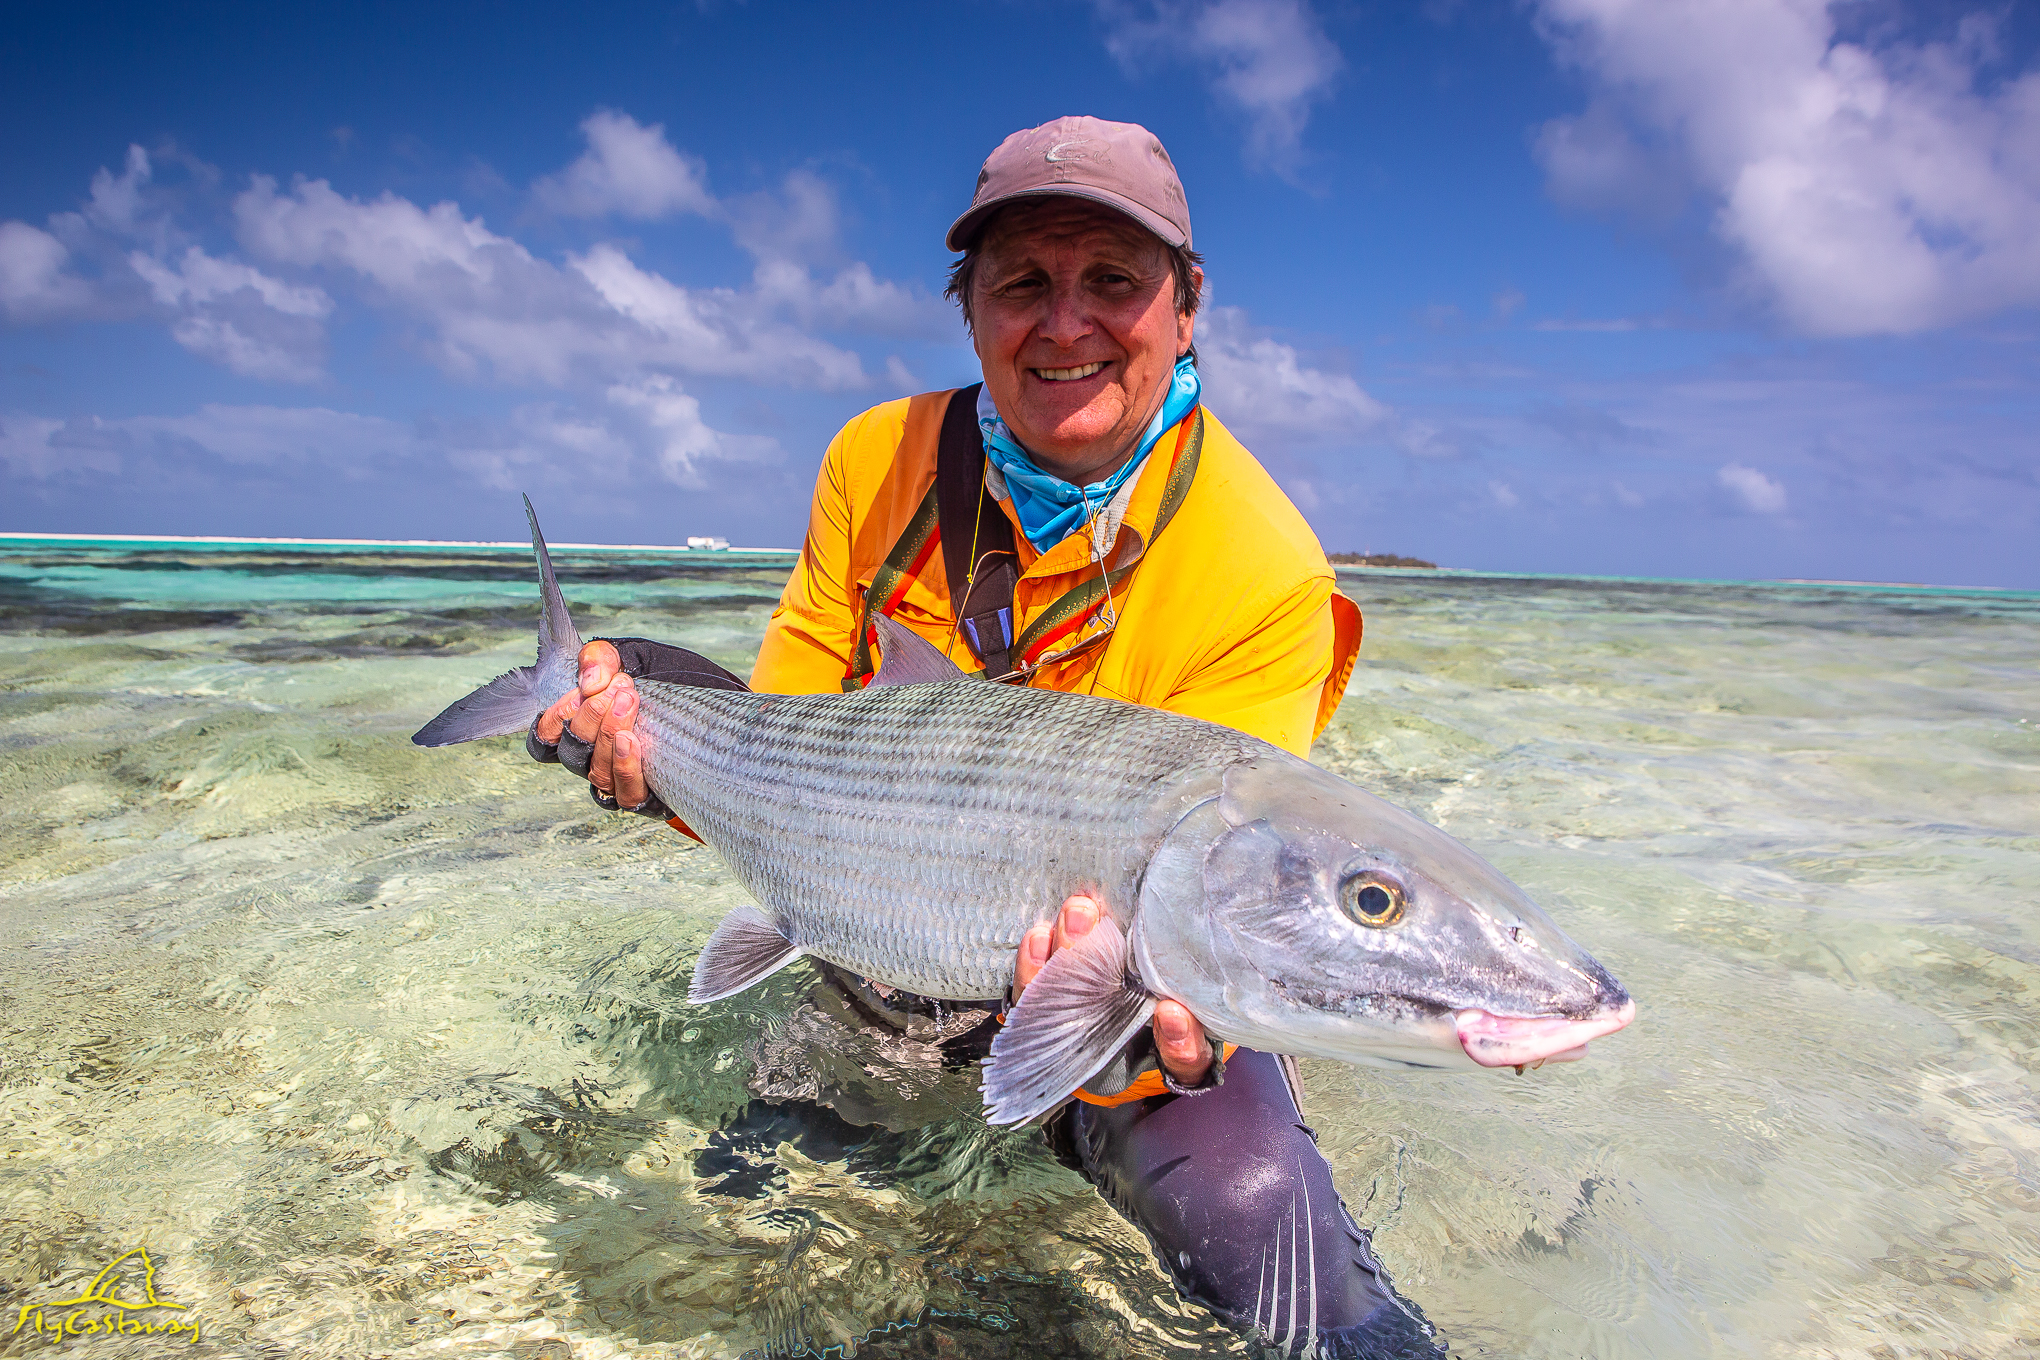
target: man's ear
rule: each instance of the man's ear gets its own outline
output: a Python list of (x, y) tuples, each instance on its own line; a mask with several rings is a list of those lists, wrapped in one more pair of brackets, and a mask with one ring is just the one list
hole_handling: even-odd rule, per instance
[[(1177, 353), (1179, 358), (1188, 352), (1194, 343), (1195, 313), (1178, 313), (1178, 344)], [(1201, 301), (1205, 278), (1204, 272), (1200, 267), (1192, 266), (1191, 279), (1195, 292)]]

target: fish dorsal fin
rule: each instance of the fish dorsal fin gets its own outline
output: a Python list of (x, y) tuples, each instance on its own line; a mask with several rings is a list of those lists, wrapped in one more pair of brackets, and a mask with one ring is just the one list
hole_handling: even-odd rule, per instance
[(694, 1005), (714, 1001), (741, 992), (799, 958), (804, 951), (787, 938), (778, 925), (757, 908), (747, 905), (733, 908), (715, 929), (697, 962), (688, 998)]
[(530, 526), (533, 546), (540, 572), (542, 612), (539, 634), (539, 667), (544, 670), (549, 659), (562, 652), (568, 659), (568, 665), (573, 666), (581, 646), (581, 640), (571, 619), (556, 579), (547, 548), (530, 499), (527, 494), (523, 500)]
[(936, 648), (904, 625), (885, 615), (873, 613), (872, 620), (881, 652), (882, 664), (868, 687), (876, 687), (952, 681), (966, 679), (967, 675)]
[(1107, 917), (1081, 938), (1054, 953), (1009, 1013), (989, 1052), (981, 1087), (991, 1124), (1019, 1124), (1049, 1111), (1098, 1072), (1152, 1015), (1156, 999), (1127, 980), (1127, 943), (1118, 925)]

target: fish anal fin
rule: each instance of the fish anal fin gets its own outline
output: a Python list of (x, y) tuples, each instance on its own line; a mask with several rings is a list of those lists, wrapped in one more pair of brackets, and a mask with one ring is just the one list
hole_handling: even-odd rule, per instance
[(668, 826), (699, 844), (705, 844), (702, 838), (683, 820), (677, 816), (667, 818)]
[(869, 683), (870, 688), (889, 686), (962, 680), (969, 677), (938, 649), (902, 624), (883, 614), (873, 613), (872, 622), (880, 649), (882, 665)]
[(981, 1086), (989, 1123), (1019, 1124), (1049, 1111), (1092, 1077), (1152, 1015), (1156, 999), (1130, 982), (1126, 974), (1127, 942), (1118, 925), (1107, 917), (1086, 935), (1054, 953), (1008, 1014), (984, 1068)]
[(717, 927), (698, 958), (688, 998), (693, 1005), (715, 1001), (743, 991), (799, 958), (803, 950), (787, 938), (778, 925), (755, 907), (741, 906), (732, 909)]

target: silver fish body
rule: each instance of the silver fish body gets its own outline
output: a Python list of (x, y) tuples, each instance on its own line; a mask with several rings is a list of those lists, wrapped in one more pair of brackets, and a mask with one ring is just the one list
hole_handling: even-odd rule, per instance
[(1113, 700), (960, 680), (869, 689), (843, 696), (736, 695), (643, 681), (636, 730), (644, 742), (647, 783), (709, 843), (803, 950), (880, 983), (932, 998), (979, 1000), (1004, 996), (1022, 936), (1080, 889), (1096, 893), (1127, 926), (1148, 861), (1178, 817), (1218, 783), (1218, 771), (1266, 745), (1229, 729)]
[[(981, 1001), (1005, 995), (1023, 935), (1079, 890), (1097, 896), (1110, 919), (1051, 959), (1009, 1013), (984, 1071), (988, 1113), (996, 1123), (1029, 1119), (1051, 1108), (1100, 1068), (1165, 998), (1183, 1002), (1212, 1034), (1257, 1048), (1391, 1067), (1523, 1066), (1580, 1056), (1588, 1040), (1624, 1027), (1635, 1013), (1626, 991), (1505, 876), (1448, 834), (1279, 748), (1224, 727), (1115, 700), (969, 681), (932, 646), (884, 617), (876, 620), (883, 663), (870, 688), (847, 695), (759, 695), (713, 664), (685, 653), (689, 684), (640, 679), (639, 734), (649, 787), (723, 857), (760, 905), (730, 912), (701, 953), (690, 997), (706, 1002), (740, 991), (805, 954), (923, 997)], [(413, 739), (428, 746), (520, 731), (575, 685), (579, 644), (532, 516), (544, 606), (538, 664), (501, 676), (445, 711)]]

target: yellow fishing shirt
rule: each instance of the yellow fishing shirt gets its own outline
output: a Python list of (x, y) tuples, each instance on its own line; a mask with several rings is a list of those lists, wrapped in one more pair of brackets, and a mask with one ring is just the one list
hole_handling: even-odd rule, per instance
[[(1311, 528), (1252, 455), (1205, 409), (1196, 474), (1172, 519), (1154, 532), (1169, 472), (1193, 435), (1196, 411), (1158, 440), (1140, 473), (1106, 557), (1113, 570), (1138, 562), (1105, 607), (1054, 647), (1058, 652), (1104, 630), (1112, 634), (1079, 655), (1044, 666), (1029, 678), (1036, 688), (1101, 694), (1226, 725), (1303, 755), (1334, 712), (1352, 671), (1362, 635), (1359, 608), (1335, 589), (1335, 577)], [(772, 616), (751, 680), (753, 690), (781, 693), (836, 693), (850, 667), (867, 590), (935, 481), (940, 428), (951, 392), (888, 401), (852, 419), (831, 442), (819, 473), (801, 555)], [(1091, 530), (1083, 528), (1046, 552), (1035, 552), (1014, 521), (1021, 574), (1014, 591), (1013, 633), (1016, 637), (1068, 591), (1102, 572)], [(981, 666), (957, 628), (940, 550), (927, 554), (891, 610), (893, 616), (973, 673)]]

